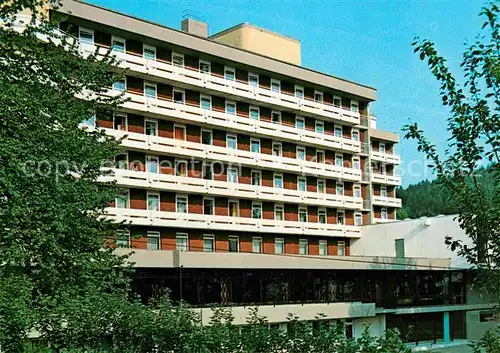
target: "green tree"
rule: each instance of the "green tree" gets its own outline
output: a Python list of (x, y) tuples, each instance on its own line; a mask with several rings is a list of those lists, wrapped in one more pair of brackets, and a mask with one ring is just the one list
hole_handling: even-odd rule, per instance
[[(425, 137), (424, 133), (416, 123), (405, 126), (406, 138), (417, 140), (419, 151), (423, 152), (431, 162), (439, 183), (446, 190), (458, 214), (457, 219), (461, 227), (472, 241), (472, 247), (449, 237), (446, 242), (478, 270), (478, 286), (499, 300), (500, 275), (498, 268), (500, 257), (500, 194), (499, 190), (500, 120), (500, 25), (498, 21), (499, 10), (498, 3), (492, 3), (482, 9), (480, 14), (485, 20), (483, 27), (486, 33), (467, 46), (464, 52), (461, 66), (464, 72), (464, 83), (461, 87), (447, 67), (445, 58), (439, 55), (433, 42), (417, 38), (413, 45), (421, 60), (426, 60), (432, 74), (440, 84), (440, 94), (444, 105), (450, 108), (450, 114), (447, 120), (448, 130), (450, 135), (444, 156), (439, 155), (435, 145)], [(489, 166), (488, 177), (491, 181), (484, 184), (485, 171), (480, 167)]]

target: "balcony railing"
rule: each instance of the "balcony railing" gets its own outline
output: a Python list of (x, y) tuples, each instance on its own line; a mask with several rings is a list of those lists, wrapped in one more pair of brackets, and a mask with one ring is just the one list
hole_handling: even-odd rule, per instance
[[(314, 101), (279, 92), (275, 92), (269, 89), (253, 86), (243, 82), (230, 80), (214, 75), (183, 67), (177, 66), (167, 62), (156, 60), (148, 60), (140, 56), (127, 53), (112, 52), (119, 60), (118, 66), (143, 75), (152, 76), (178, 84), (182, 87), (187, 85), (196, 87), (204, 91), (212, 91), (235, 97), (253, 101), (279, 109), (284, 108), (297, 111), (299, 115), (314, 115), (353, 125), (360, 125), (360, 114), (352, 111), (321, 102)], [(80, 53), (85, 56), (95, 52), (97, 47), (93, 45), (80, 44)], [(97, 51), (98, 55), (104, 56), (108, 52), (108, 48), (99, 47)]]
[(397, 221), (397, 219), (381, 218), (375, 218), (375, 223), (388, 223)]
[(389, 175), (384, 175), (371, 172), (371, 181), (375, 183), (379, 183), (391, 185), (400, 185), (401, 183), (401, 179), (399, 176)]
[(239, 198), (249, 198), (257, 200), (290, 203), (294, 203), (327, 207), (354, 209), (361, 209), (363, 200), (362, 198), (324, 193), (302, 191), (237, 183), (232, 183), (214, 180), (205, 180), (200, 178), (176, 176), (177, 175), (162, 174), (128, 170), (114, 169), (114, 175), (104, 178), (104, 180), (117, 180), (118, 184), (125, 186), (142, 188), (147, 187), (154, 189), (209, 195), (226, 196), (230, 195)]
[(398, 207), (396, 208), (402, 207), (402, 200), (398, 198), (392, 197), (388, 197), (372, 195), (371, 199), (373, 204), (375, 205), (391, 207)]
[(211, 230), (222, 230), (240, 232), (248, 232), (303, 235), (331, 237), (341, 237), (360, 238), (360, 227), (356, 226), (337, 224), (330, 224), (307, 222), (303, 223), (296, 221), (282, 221), (266, 219), (259, 219), (213, 215), (141, 210), (143, 209), (115, 208), (105, 208), (104, 216), (119, 222), (129, 222), (133, 225), (142, 226), (189, 228)]
[(104, 129), (107, 134), (119, 138), (123, 138), (122, 143), (123, 147), (164, 154), (177, 155), (189, 158), (195, 158), (206, 159), (234, 164), (239, 164), (251, 167), (257, 167), (263, 169), (279, 170), (293, 173), (331, 178), (342, 180), (357, 181), (361, 181), (361, 170), (350, 168), (342, 167), (326, 163), (321, 163), (271, 155), (254, 153), (249, 151), (239, 150), (187, 141), (155, 136), (150, 136), (143, 134), (110, 129)]
[[(247, 134), (250, 133), (259, 134), (271, 138), (283, 139), (308, 145), (318, 146), (322, 148), (326, 148), (354, 153), (360, 153), (360, 142), (342, 137), (327, 134), (323, 134), (312, 131), (299, 129), (290, 126), (268, 122), (210, 110), (203, 109), (199, 107), (175, 102), (169, 100), (150, 98), (136, 94), (126, 93), (125, 96), (128, 100), (121, 105), (126, 109), (141, 113), (145, 112), (163, 116), (167, 115), (185, 123), (194, 122), (219, 128), (234, 130)], [(106, 95), (117, 95), (116, 91), (109, 91)]]
[(389, 153), (383, 153), (376, 151), (372, 150), (370, 154), (371, 158), (374, 160), (383, 162), (391, 164), (401, 164), (401, 157), (397, 155)]

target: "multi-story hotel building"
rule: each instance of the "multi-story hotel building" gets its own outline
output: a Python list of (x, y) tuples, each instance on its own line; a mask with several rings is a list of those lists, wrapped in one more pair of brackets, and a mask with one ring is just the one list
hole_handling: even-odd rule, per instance
[[(258, 306), (271, 323), (286, 326), (286, 314), (293, 312), (305, 320), (313, 320), (316, 314), (323, 313), (328, 320), (348, 319), (352, 335), (360, 335), (366, 323), (372, 324), (372, 333), (381, 334), (386, 326), (386, 313), (395, 313), (397, 308), (465, 304), (465, 277), (462, 272), (453, 271), (447, 258), (408, 258), (383, 254), (377, 256), (352, 253), (352, 246), (363, 242), (363, 230), (367, 225), (394, 221), (402, 200), (396, 198), (395, 189), (401, 182), (394, 169), (401, 161), (394, 148), (399, 139), (396, 134), (377, 129), (374, 115), (370, 117), (369, 106), (376, 98), (375, 89), (300, 66), (300, 41), (247, 24), (238, 25), (209, 37), (206, 23), (185, 18), (180, 31), (78, 1), (66, 0), (52, 16), (65, 15), (59, 28), (79, 40), (81, 54), (110, 52), (120, 60), (118, 66), (127, 70), (125, 80), (115, 83), (106, 95), (124, 94), (127, 99), (116, 112), (98, 115), (86, 123), (122, 140), (126, 152), (117, 157), (114, 178), (125, 191), (106, 212), (107, 217), (130, 224), (117, 238), (118, 244), (134, 247), (133, 259), (137, 268), (135, 287), (145, 300), (164, 287), (170, 288), (172, 297), (199, 307), (205, 323), (210, 315), (209, 303), (232, 306), (237, 322), (243, 323), (249, 305)], [(463, 332), (457, 328), (455, 338), (462, 338)]]

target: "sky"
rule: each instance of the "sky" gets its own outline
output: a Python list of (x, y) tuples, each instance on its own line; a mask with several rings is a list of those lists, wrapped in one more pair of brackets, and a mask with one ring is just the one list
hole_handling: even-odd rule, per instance
[(371, 105), (371, 111), (377, 115), (377, 128), (400, 133), (401, 142), (395, 149), (402, 157), (403, 162), (398, 171), (405, 186), (432, 177), (423, 155), (417, 152), (416, 142), (403, 139), (402, 126), (410, 122), (417, 122), (425, 132), (427, 137), (437, 145), (439, 151), (445, 151), (448, 135), (446, 128), (447, 108), (442, 106), (439, 94), (439, 86), (428, 70), (426, 63), (419, 60), (411, 45), (415, 36), (432, 40), (441, 54), (446, 57), (450, 68), (460, 82), (461, 73), (460, 64), (465, 43), (473, 40), (480, 33), (483, 19), (478, 16), (484, 1), (393, 1), (247, 0), (86, 0), (92, 3), (180, 30), (183, 11), (188, 10), (202, 16), (209, 26), (210, 35), (240, 23), (247, 22), (300, 40), (302, 48), (302, 66), (377, 88), (377, 101)]

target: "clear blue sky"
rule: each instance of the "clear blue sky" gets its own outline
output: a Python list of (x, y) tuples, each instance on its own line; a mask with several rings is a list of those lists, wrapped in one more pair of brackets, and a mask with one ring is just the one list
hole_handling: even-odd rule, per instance
[[(379, 1), (253, 0), (242, 1), (210, 0), (88, 0), (93, 3), (180, 30), (182, 11), (188, 9), (202, 14), (209, 25), (209, 32), (212, 34), (242, 22), (248, 22), (301, 40), (303, 66), (375, 87), (378, 91), (377, 100), (372, 106), (372, 111), (376, 113), (378, 127), (388, 130), (400, 132), (402, 126), (409, 121), (417, 121), (431, 139), (443, 150), (447, 140), (446, 125), (447, 110), (442, 106), (437, 84), (430, 74), (425, 63), (420, 61), (414, 53), (410, 43), (415, 35), (433, 40), (442, 54), (446, 56), (453, 72), (460, 74), (459, 66), (464, 42), (472, 40), (480, 31), (482, 20), (478, 15), (485, 1)], [(425, 172), (423, 156), (416, 152), (416, 143), (402, 139), (397, 151), (401, 154), (403, 161), (400, 172), (405, 186), (432, 176)], [(411, 173), (407, 167), (413, 160), (413, 165)]]

